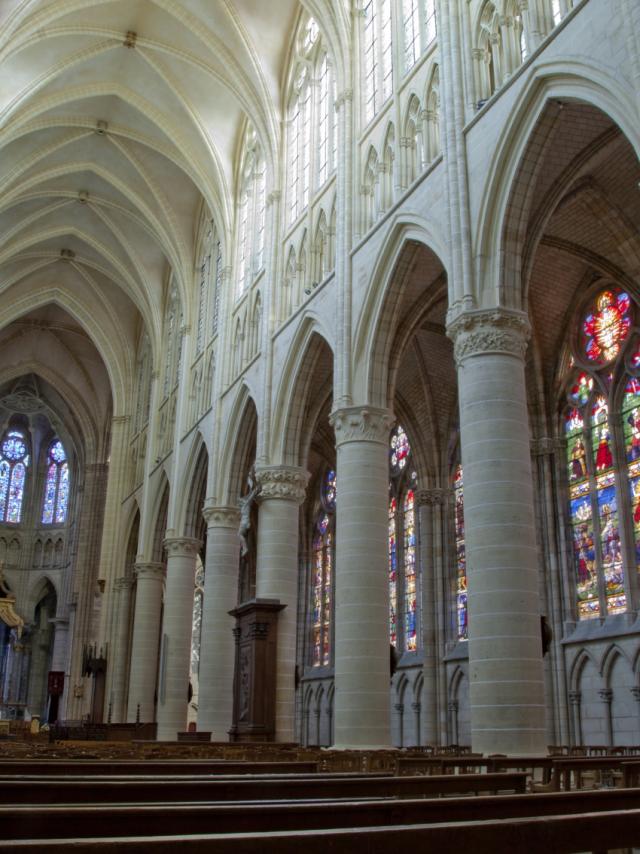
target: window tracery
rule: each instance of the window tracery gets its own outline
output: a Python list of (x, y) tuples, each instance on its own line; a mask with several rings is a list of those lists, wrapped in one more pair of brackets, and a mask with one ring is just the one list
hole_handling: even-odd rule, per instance
[(293, 224), (309, 205), (311, 198), (311, 188), (320, 189), (333, 173), (336, 163), (337, 132), (334, 106), (335, 98), (335, 80), (329, 56), (324, 46), (322, 36), (315, 19), (309, 18), (298, 41), (289, 98), (288, 125), (287, 220)]
[(456, 583), (455, 588), (456, 610), (456, 627), (458, 640), (468, 640), (467, 587), (466, 560), (466, 551), (464, 519), (463, 465), (457, 464), (454, 473), (453, 484), (455, 508), (454, 513), (456, 560)]
[[(266, 218), (266, 166), (261, 147), (254, 129), (248, 125), (245, 134), (240, 174), (240, 181), (237, 238), (237, 298), (241, 297), (263, 267), (264, 261)], [(222, 272), (221, 265), (216, 272), (217, 279)]]
[(406, 431), (398, 424), (391, 436), (389, 450), (390, 493), (389, 502), (388, 527), (389, 622), (390, 643), (403, 651), (412, 652), (418, 648), (418, 611), (417, 607), (418, 595), (416, 536), (416, 508), (415, 493), (417, 477), (411, 466), (411, 447)]
[(312, 575), (311, 586), (312, 608), (312, 666), (328, 666), (331, 662), (331, 643), (333, 596), (333, 570), (335, 547), (335, 522), (334, 517), (336, 505), (337, 487), (335, 470), (331, 469), (325, 472), (321, 485), (320, 510), (316, 520), (312, 546)]
[(565, 468), (568, 487), (569, 513), (575, 577), (577, 619), (587, 619), (625, 612), (628, 606), (628, 574), (635, 565), (635, 572), (640, 566), (640, 384), (635, 356), (637, 344), (632, 335), (633, 318), (637, 310), (628, 293), (615, 285), (600, 289), (590, 303), (575, 331), (574, 348), (563, 411), (563, 425), (566, 442)]
[(20, 430), (9, 430), (5, 437), (0, 448), (0, 522), (18, 524), (21, 520), (27, 470), (30, 462), (27, 443), (25, 435)]
[(50, 446), (47, 456), (47, 470), (42, 515), (42, 524), (65, 524), (67, 515), (69, 494), (69, 468), (66, 453), (60, 439), (55, 439)]

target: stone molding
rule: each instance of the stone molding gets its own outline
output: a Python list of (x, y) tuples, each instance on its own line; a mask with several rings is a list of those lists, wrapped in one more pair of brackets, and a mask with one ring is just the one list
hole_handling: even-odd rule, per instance
[(605, 688), (607, 689), (602, 689), (598, 691), (598, 693), (602, 701), (608, 704), (612, 703), (613, 695), (613, 690), (609, 688)]
[(418, 507), (425, 506), (445, 505), (447, 498), (447, 490), (440, 488), (434, 488), (432, 489), (417, 489), (414, 494), (416, 503)]
[(133, 579), (125, 576), (116, 579), (114, 583), (114, 589), (118, 591), (126, 590), (130, 589), (133, 583)]
[(208, 527), (215, 527), (237, 529), (240, 523), (240, 512), (237, 507), (229, 506), (217, 506), (210, 504), (205, 504), (203, 508), (202, 513)]
[(169, 557), (196, 557), (202, 545), (201, 541), (195, 538), (187, 537), (170, 537), (165, 539), (163, 544)]
[(395, 421), (395, 417), (386, 409), (366, 406), (355, 406), (335, 410), (330, 416), (329, 421), (335, 432), (337, 447), (346, 443), (363, 441), (387, 444), (389, 440), (389, 433)]
[(531, 330), (528, 318), (524, 312), (502, 308), (496, 308), (485, 310), (464, 311), (447, 326), (447, 335), (454, 343), (454, 357), (458, 366), (462, 365), (467, 358), (497, 353), (509, 355), (524, 359)]
[(552, 455), (557, 452), (563, 452), (565, 449), (565, 441), (561, 438), (540, 437), (531, 440), (530, 447), (532, 456), (543, 456)]
[(139, 563), (134, 565), (135, 576), (137, 580), (162, 581), (164, 577), (165, 569), (163, 563), (149, 562)]
[(304, 501), (306, 493), (306, 487), (310, 476), (308, 472), (299, 467), (282, 465), (275, 466), (256, 467), (256, 479), (261, 488), (257, 497), (259, 502), (272, 498), (294, 501), (300, 504)]

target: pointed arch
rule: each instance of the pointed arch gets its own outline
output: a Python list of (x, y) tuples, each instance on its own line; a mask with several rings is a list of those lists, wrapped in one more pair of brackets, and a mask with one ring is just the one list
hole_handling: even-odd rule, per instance
[(355, 326), (353, 360), (354, 391), (361, 396), (361, 402), (388, 407), (388, 373), (389, 359), (403, 294), (403, 284), (409, 271), (412, 254), (419, 245), (424, 247), (441, 275), (446, 266), (447, 253), (444, 242), (429, 223), (417, 216), (410, 218), (398, 215), (392, 219), (373, 266), (373, 273)]
[(305, 422), (305, 413), (308, 419), (312, 391), (320, 392), (321, 397), (331, 388), (324, 390), (316, 386), (318, 368), (327, 382), (332, 383), (333, 349), (330, 343), (330, 337), (316, 315), (308, 313), (303, 319), (289, 349), (289, 354), (281, 372), (281, 379), (276, 392), (274, 410), (274, 428), (272, 432), (272, 458), (288, 465), (304, 465), (306, 461), (302, 458), (303, 450), (303, 430), (310, 427)]
[[(636, 110), (634, 96), (630, 87), (611, 75), (607, 69), (593, 62), (588, 63), (572, 60), (544, 62), (533, 69), (512, 110), (512, 120), (506, 124), (495, 146), (483, 191), (474, 242), (478, 267), (475, 280), (496, 283), (513, 282), (513, 290), (496, 290), (495, 303), (519, 309), (525, 305), (520, 268), (512, 266), (518, 254), (511, 248), (524, 229), (532, 176), (528, 174), (523, 187), (518, 175), (529, 145), (543, 146), (548, 144), (551, 118), (563, 100), (580, 102), (597, 108), (611, 119), (623, 132), (636, 154), (640, 159), (640, 131), (631, 119)], [(550, 118), (544, 122), (545, 109)], [(537, 159), (540, 164), (543, 159), (537, 154)]]

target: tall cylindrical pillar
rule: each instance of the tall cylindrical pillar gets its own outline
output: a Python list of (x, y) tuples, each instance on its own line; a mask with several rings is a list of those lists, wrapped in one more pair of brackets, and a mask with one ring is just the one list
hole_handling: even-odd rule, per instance
[(525, 387), (524, 360), (529, 332), (529, 323), (524, 313), (500, 308), (465, 312), (450, 324), (448, 332), (453, 341), (458, 374), (462, 462), (464, 470), (464, 500), (469, 618), (469, 663), (472, 742), (474, 751), (489, 753), (534, 754), (546, 753), (544, 683), (538, 584), (538, 558), (535, 531), (528, 416)]
[(335, 681), (334, 727), (336, 747), (376, 748), (391, 746), (389, 685), (390, 666), (388, 563), (388, 439), (393, 420), (388, 411), (371, 407), (349, 407), (335, 411), (330, 418), (336, 435), (339, 493), (337, 511), (335, 591)]
[(421, 704), (421, 727), (422, 743), (435, 746), (439, 741), (438, 716), (438, 657), (437, 628), (438, 598), (436, 594), (436, 569), (443, 559), (441, 546), (442, 508), (446, 496), (443, 489), (421, 489), (416, 491), (416, 501), (418, 508), (421, 580), (423, 663), (423, 694)]
[(155, 712), (155, 697), (164, 575), (164, 566), (160, 563), (138, 563), (135, 567), (136, 582), (137, 583), (130, 668), (127, 719), (130, 723), (138, 720), (144, 723), (154, 722)]
[(114, 587), (116, 599), (116, 609), (117, 619), (115, 627), (114, 650), (113, 654), (110, 703), (111, 711), (111, 721), (115, 723), (123, 722), (125, 715), (126, 687), (126, 681), (128, 658), (128, 647), (130, 624), (130, 615), (132, 580), (128, 577), (121, 577), (115, 581)]
[(167, 555), (167, 573), (162, 633), (157, 716), (158, 725), (157, 740), (177, 740), (177, 733), (186, 730), (193, 614), (195, 583), (196, 561), (201, 544), (199, 540), (187, 537), (172, 537), (165, 540)]
[(233, 633), (234, 620), (228, 613), (237, 603), (239, 556), (239, 544), (238, 531), (240, 516), (238, 509), (233, 507), (218, 507), (205, 504), (204, 515), (207, 525), (204, 595), (203, 605), (199, 681), (198, 718), (198, 730), (211, 731), (213, 741), (227, 740), (232, 723), (235, 644)]
[(278, 614), (276, 700), (276, 741), (293, 741), (295, 737), (295, 681), (298, 572), (299, 506), (304, 499), (308, 472), (290, 465), (256, 468), (257, 481), (261, 484), (257, 547), (256, 598), (276, 599), (286, 607)]

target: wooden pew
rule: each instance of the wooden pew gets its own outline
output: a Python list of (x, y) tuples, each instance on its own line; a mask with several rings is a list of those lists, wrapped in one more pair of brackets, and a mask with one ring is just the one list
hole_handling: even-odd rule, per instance
[(366, 776), (324, 776), (296, 777), (222, 776), (204, 779), (195, 777), (167, 778), (148, 777), (127, 779), (117, 778), (46, 778), (6, 777), (0, 780), (0, 804), (57, 804), (116, 803), (277, 800), (401, 797), (419, 797), (458, 794), (472, 794), (505, 792), (524, 793), (526, 789), (526, 773), (513, 773), (404, 777), (370, 775)]
[(473, 798), (308, 802), (274, 801), (252, 804), (162, 804), (62, 806), (0, 806), (0, 839), (65, 838), (71, 827), (76, 838), (95, 837), (97, 828), (110, 828), (110, 832), (129, 837), (148, 835), (150, 827), (158, 835), (212, 833), (257, 832), (399, 825), (498, 819), (632, 809), (640, 802), (640, 789), (626, 790), (621, 789), (532, 795), (504, 795)]
[(106, 762), (102, 760), (30, 759), (32, 760), (0, 760), (0, 778), (11, 775), (26, 776), (102, 776), (149, 775), (187, 775), (246, 774), (313, 774), (318, 771), (318, 762), (280, 761), (249, 762), (245, 761), (196, 759), (192, 760), (113, 760)]
[(562, 790), (567, 791), (574, 787), (582, 790), (585, 780), (587, 774), (601, 783), (605, 774), (611, 779), (612, 772), (618, 772), (622, 776), (623, 764), (626, 758), (619, 756), (595, 756), (593, 757), (573, 757), (553, 758), (552, 775), (550, 786), (552, 790), (558, 791)]
[(614, 848), (632, 847), (639, 842), (640, 809), (574, 815), (561, 815), (453, 823), (398, 825), (376, 828), (368, 827), (341, 829), (198, 835), (180, 836), (178, 841), (175, 836), (117, 837), (94, 839), (79, 839), (75, 838), (5, 841), (0, 844), (0, 852), (22, 852), (26, 854), (42, 854), (42, 850), (78, 854), (151, 854), (180, 851), (190, 854), (299, 854), (302, 849), (306, 854), (350, 854), (360, 850), (368, 854), (387, 854), (391, 851), (406, 850), (458, 854), (465, 850), (478, 854), (510, 854), (514, 851), (542, 851), (565, 852), (604, 851)]
[(549, 780), (553, 764), (553, 757), (548, 756), (534, 757), (519, 757), (513, 756), (507, 757), (497, 756), (481, 757), (475, 756), (471, 757), (425, 756), (406, 755), (396, 757), (396, 773), (400, 776), (409, 776), (419, 774), (467, 773), (474, 769), (478, 771), (495, 772), (510, 770), (519, 770), (524, 771), (533, 779), (537, 776), (544, 782)]

